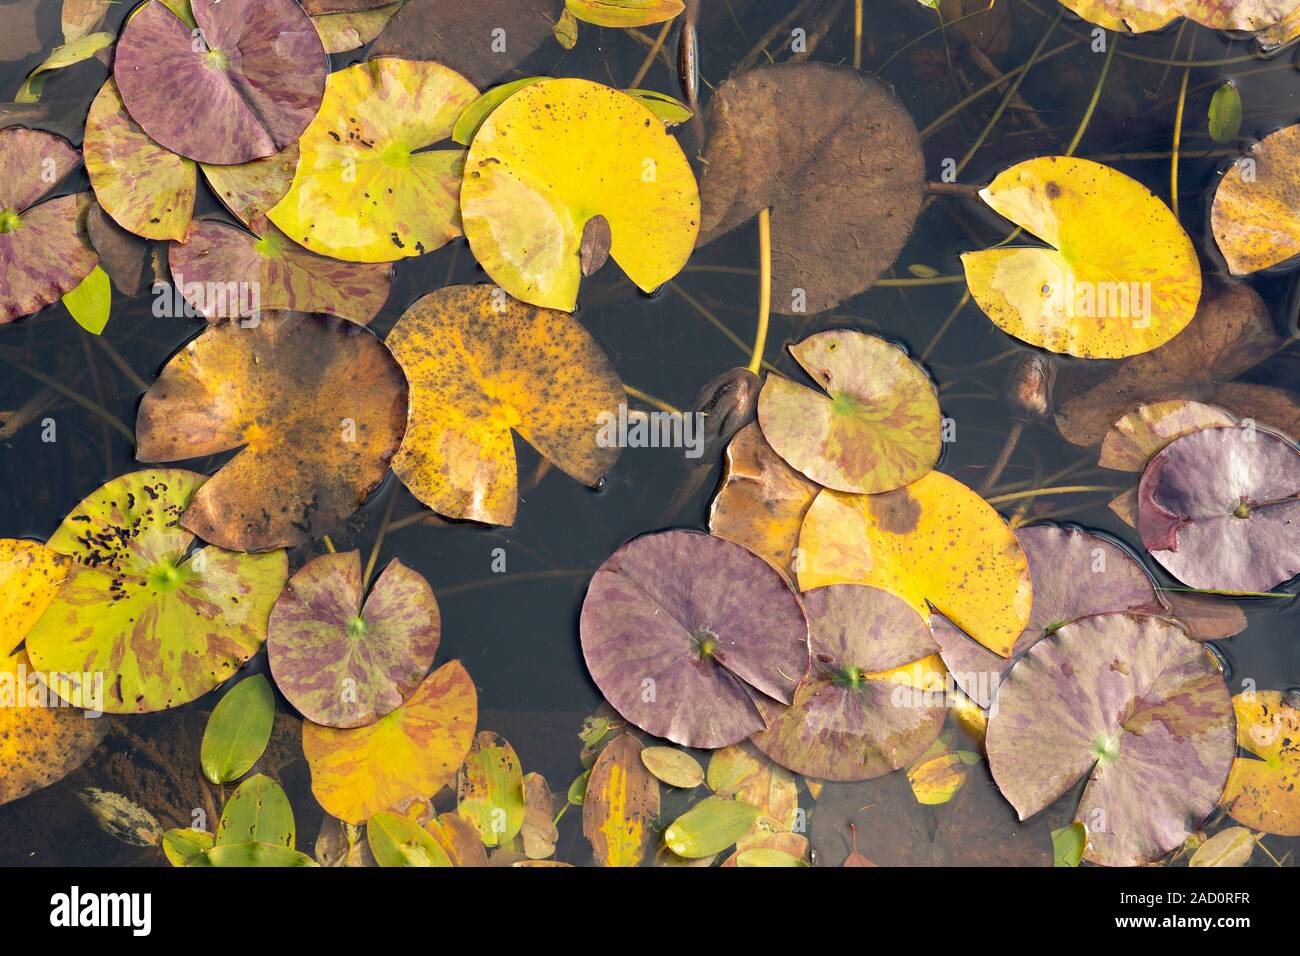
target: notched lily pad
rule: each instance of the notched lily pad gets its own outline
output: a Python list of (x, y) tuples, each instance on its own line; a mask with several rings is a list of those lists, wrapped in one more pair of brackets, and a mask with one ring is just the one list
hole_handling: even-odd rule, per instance
[(1127, 867), (1151, 862), (1180, 845), (1217, 804), (1235, 754), (1234, 720), (1228, 688), (1209, 655), (1172, 625), (1157, 618), (1104, 613), (1069, 624), (1030, 649), (1015, 666), (1000, 691), (988, 727), (987, 754), (995, 782), (1023, 821), (1041, 811), (1083, 777), (1088, 777), (1075, 818), (1087, 828), (1086, 861)]
[(1237, 419), (1227, 412), (1214, 406), (1186, 400), (1172, 400), (1142, 405), (1118, 420), (1107, 433), (1102, 442), (1099, 463), (1101, 467), (1124, 471), (1141, 472), (1150, 458), (1175, 439), (1204, 427), (1236, 425)]
[(1218, 248), (1225, 258), (1233, 275), (1246, 275), (1288, 261), (1300, 253), (1300, 180), (1292, 160), (1300, 146), (1300, 125), (1293, 125), (1274, 132), (1253, 145), (1245, 157), (1236, 161), (1224, 174), (1217, 187), (1211, 207), (1211, 226)]
[(776, 569), (742, 546), (704, 534), (673, 530), (639, 537), (621, 547), (596, 571), (583, 604), (580, 627), (584, 656), (591, 675), (611, 705), (635, 725), (652, 734), (689, 747), (714, 748), (734, 744), (764, 728), (760, 697), (787, 704), (808, 666), (807, 622), (797, 596)]
[(174, 356), (143, 398), (137, 420), (137, 457), (143, 461), (175, 461), (241, 450), (197, 492), (180, 519), (184, 526), (208, 541), (238, 550), (263, 550), (306, 542), (352, 514), (383, 478), (405, 430), (407, 391), (402, 372), (390, 353), (372, 333), (352, 323), (293, 313), (264, 313), (252, 328), (235, 321), (211, 326)]
[(926, 181), (919, 135), (905, 108), (884, 85), (847, 67), (807, 61), (754, 69), (719, 86), (708, 117), (709, 136), (701, 187), (703, 207), (700, 247), (752, 220), (764, 208), (772, 207), (772, 308), (780, 314), (820, 313), (870, 288), (903, 248), (921, 207)]
[(941, 415), (935, 387), (926, 373), (901, 349), (885, 340), (848, 329), (818, 333), (789, 348), (794, 357), (828, 396), (773, 373), (769, 375), (760, 396), (757, 412), (764, 438), (783, 459), (807, 477), (824, 486), (847, 492), (872, 493), (891, 491), (922, 477), (938, 462), (941, 446)]
[(253, 228), (287, 193), (293, 181), (299, 158), (299, 148), (296, 141), (284, 149), (270, 156), (235, 165), (201, 164), (204, 176), (213, 191), (230, 212), (246, 226)]
[(1252, 426), (1204, 428), (1175, 440), (1149, 461), (1138, 488), (1138, 527), (1147, 550), (1169, 572), (1190, 587), (1245, 591), (1266, 591), (1300, 573), (1300, 453), (1288, 440)]
[(1231, 817), (1244, 825), (1269, 833), (1300, 837), (1300, 712), (1279, 691), (1256, 691), (1235, 695), (1233, 705), (1237, 720), (1237, 744), (1247, 754), (1234, 760), (1222, 802)]
[(420, 685), (434, 659), (441, 633), (439, 609), (430, 585), (418, 574), (394, 558), (380, 575), (367, 595), (363, 593), (362, 569), (359, 551), (318, 556), (293, 575), (271, 612), (268, 627), (268, 657), (277, 686), (306, 719), (326, 726), (348, 728), (369, 724), (399, 707)]
[(73, 563), (69, 557), (40, 542), (14, 539), (0, 539), (0, 648), (0, 654), (8, 655), (16, 650), (30, 630), (57, 596)]

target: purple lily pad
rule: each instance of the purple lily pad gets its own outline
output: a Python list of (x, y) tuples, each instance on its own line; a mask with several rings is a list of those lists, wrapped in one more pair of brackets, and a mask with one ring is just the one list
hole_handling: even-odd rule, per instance
[(591, 675), (611, 705), (627, 720), (649, 733), (689, 747), (716, 748), (735, 744), (764, 728), (759, 697), (788, 704), (809, 663), (808, 626), (799, 598), (778, 570), (743, 546), (699, 532), (672, 530), (640, 537), (620, 547), (595, 573), (582, 608), (580, 626), (584, 656)]
[(351, 728), (367, 725), (399, 708), (421, 684), (432, 663), (440, 640), (440, 615), (435, 596), (424, 578), (394, 558), (381, 574), (363, 603), (361, 556), (357, 551), (323, 555), (309, 562), (291, 578), (270, 613), (267, 644), (270, 666), (277, 685), (287, 698), (309, 721), (330, 727)]
[(994, 780), (1023, 821), (1045, 808), (1084, 777), (1088, 777), (1075, 818), (1087, 828), (1086, 861), (1108, 865), (1136, 865), (1153, 861), (1181, 844), (1217, 805), (1236, 752), (1236, 730), (1230, 693), (1220, 672), (1206, 651), (1170, 622), (1152, 616), (1105, 614), (1074, 621), (1030, 649), (1013, 669), (999, 692), (985, 742)]
[(128, 112), (150, 137), (170, 150), (203, 163), (236, 164), (271, 155), (295, 141), (315, 116), (322, 102), (329, 63), (315, 25), (296, 0), (191, 0), (192, 11), (200, 30), (194, 32), (166, 6), (153, 0), (127, 21), (117, 45), (113, 72)]
[(885, 674), (921, 661), (939, 650), (924, 620), (906, 602), (880, 589), (862, 585), (843, 584), (814, 589), (803, 595), (808, 616), (813, 660), (811, 670), (797, 688), (791, 707), (764, 706), (769, 728), (755, 735), (752, 742), (772, 760), (795, 772), (825, 780), (846, 781), (870, 779), (911, 764), (936, 740), (946, 716), (946, 701), (930, 704), (921, 695), (899, 694), (901, 684)]
[(84, 215), (89, 203), (88, 194), (66, 195), (37, 204), (77, 163), (80, 157), (76, 149), (54, 134), (19, 128), (0, 129), (0, 325), (32, 313), (58, 300), (95, 268), (98, 259), (85, 233)]
[[(222, 222), (194, 221), (187, 244), (171, 243), (168, 262), (178, 291), (211, 322), (225, 318), (246, 318), (251, 311), (280, 310), (331, 314), (364, 325), (379, 312), (389, 295), (393, 271), (391, 265), (345, 262), (320, 256), (294, 243), (265, 218), (258, 223), (259, 236)], [(209, 295), (209, 290), (225, 290), (242, 287), (257, 290), (256, 303), (251, 295)]]
[(1165, 613), (1164, 607), (1146, 570), (1123, 548), (1104, 537), (1047, 523), (1018, 529), (1015, 534), (1028, 559), (1033, 589), (1033, 602), (1028, 625), (1015, 644), (1009, 658), (1003, 658), (980, 645), (940, 614), (932, 617), (932, 629), (944, 661), (960, 689), (983, 708), (990, 708), (999, 686), (1017, 660), (1037, 643), (1067, 623), (1086, 616), (1110, 612)]
[(1153, 457), (1147, 465), (1138, 488), (1138, 528), (1145, 546), (1154, 558), (1174, 576), (1190, 587), (1239, 591), (1267, 591), (1300, 573), (1300, 453), (1288, 440), (1247, 423), (1242, 426), (1208, 428), (1178, 438)]

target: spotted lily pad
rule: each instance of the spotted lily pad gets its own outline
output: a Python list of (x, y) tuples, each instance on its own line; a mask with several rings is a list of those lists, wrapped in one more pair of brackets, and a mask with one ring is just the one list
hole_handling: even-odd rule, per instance
[(738, 432), (727, 446), (722, 484), (711, 505), (708, 527), (711, 533), (746, 546), (768, 560), (793, 578), (792, 562), (804, 516), (820, 490), (819, 486), (788, 465), (768, 444), (758, 424), (752, 422)]
[(73, 559), (73, 567), (61, 591), (28, 635), (27, 651), (42, 671), (103, 675), (103, 710), (112, 713), (154, 712), (190, 702), (218, 686), (259, 650), (266, 635), (267, 616), (287, 577), (287, 558), (282, 550), (260, 555), (239, 554), (210, 546), (189, 552), (195, 536), (179, 522), (204, 481), (203, 476), (177, 468), (136, 471), (101, 486), (72, 510), (50, 539), (49, 546)]
[(1082, 778), (1088, 777), (1075, 818), (1088, 829), (1084, 860), (1107, 865), (1137, 865), (1149, 862), (1178, 847), (1217, 804), (1235, 754), (1234, 722), (1228, 688), (1210, 656), (1173, 625), (1157, 618), (1124, 614), (1102, 614), (1071, 623), (1031, 648), (1018, 662), (1001, 688), (988, 728), (987, 749), (992, 775), (1022, 821), (1044, 809)]
[(1136, 472), (1142, 471), (1151, 457), (1175, 439), (1204, 427), (1236, 425), (1238, 420), (1229, 413), (1212, 405), (1186, 400), (1169, 400), (1140, 406), (1117, 421), (1103, 439), (1099, 461), (1102, 467), (1118, 470)]
[(1190, 587), (1264, 592), (1300, 573), (1300, 453), (1289, 441), (1266, 431), (1245, 425), (1202, 429), (1175, 440), (1150, 460), (1138, 486), (1138, 527), (1147, 550), (1169, 572)]
[(1237, 743), (1247, 754), (1235, 760), (1221, 802), (1232, 818), (1245, 825), (1264, 832), (1290, 836), (1300, 835), (1300, 712), (1279, 691), (1257, 691), (1237, 695), (1232, 699), (1237, 721)]
[(300, 139), (300, 155), (291, 188), (267, 215), (290, 238), (316, 253), (353, 262), (389, 262), (433, 251), (461, 233), (458, 201), (464, 157), (462, 149), (428, 149), (449, 137), (460, 112), (478, 96), (474, 87), (460, 75), (437, 63), (380, 57), (331, 74), (319, 112)]
[(656, 24), (675, 18), (684, 9), (682, 0), (566, 0), (566, 9), (578, 19), (601, 27), (618, 28), (633, 28)]
[(901, 349), (877, 337), (850, 330), (821, 332), (791, 347), (791, 354), (830, 397), (773, 373), (769, 375), (759, 398), (758, 415), (764, 438), (783, 459), (814, 482), (841, 491), (871, 494), (893, 490), (924, 476), (938, 460), (941, 447), (941, 415), (935, 387), (925, 372)]
[(780, 314), (821, 313), (871, 287), (902, 250), (922, 205), (926, 173), (919, 137), (907, 110), (885, 85), (846, 66), (803, 61), (751, 70), (720, 85), (708, 113), (708, 143), (701, 185), (703, 204), (701, 247), (755, 218), (763, 208), (772, 207), (772, 308)]
[(939, 614), (931, 622), (944, 661), (958, 686), (981, 707), (990, 708), (997, 690), (1011, 668), (1031, 647), (1069, 622), (1090, 615), (1111, 612), (1163, 613), (1164, 609), (1147, 572), (1127, 551), (1109, 539), (1072, 528), (1046, 524), (1017, 529), (1015, 535), (1027, 558), (1031, 576), (1033, 600), (1029, 622), (1015, 644), (1008, 660), (977, 644)]
[(110, 76), (93, 100), (87, 117), (83, 148), (85, 164), (98, 202), (115, 222), (127, 231), (149, 239), (184, 240), (187, 235), (196, 197), (196, 170), (193, 162), (159, 145), (127, 114), (115, 81)]
[(56, 597), (66, 578), (71, 562), (67, 556), (39, 542), (26, 540), (0, 539), (0, 654), (9, 655), (20, 645), (29, 631)]
[(347, 822), (359, 825), (381, 810), (402, 810), (414, 800), (428, 799), (451, 781), (470, 750), (477, 720), (477, 694), (473, 683), (461, 663), (453, 661), (431, 673), (404, 704), (372, 724), (352, 729), (328, 728), (308, 722), (303, 724), (303, 749), (311, 771), (313, 793), (325, 811)]
[(465, 233), (477, 260), (502, 289), (526, 303), (568, 311), (575, 309), (581, 274), (581, 246), (586, 223), (600, 215), (607, 221), (612, 235), (610, 256), (639, 288), (650, 293), (684, 268), (694, 246), (699, 226), (699, 194), (691, 167), (678, 144), (646, 108), (625, 93), (582, 79), (545, 79), (519, 90), (493, 111), (476, 133), (466, 159), (461, 204)]
[(1274, 132), (1253, 145), (1245, 157), (1239, 159), (1224, 173), (1215, 193), (1211, 209), (1211, 225), (1217, 244), (1234, 276), (1248, 274), (1288, 261), (1300, 253), (1300, 203), (1297, 199), (1300, 179), (1291, 160), (1300, 144), (1300, 125), (1292, 125)]
[(469, 754), (457, 775), (457, 813), (474, 825), (483, 844), (488, 847), (509, 846), (523, 826), (526, 812), (523, 773), (516, 752), (509, 742), (488, 730), (477, 734)]
[(212, 326), (173, 357), (142, 400), (137, 421), (137, 456), (143, 461), (175, 461), (241, 450), (198, 490), (180, 518), (183, 526), (209, 542), (240, 550), (263, 550), (305, 542), (353, 513), (384, 476), (405, 430), (407, 391), (400, 368), (377, 337), (353, 323), (291, 313), (265, 313), (253, 328), (237, 322)]
[(60, 299), (96, 267), (97, 258), (84, 232), (85, 194), (66, 195), (38, 203), (77, 163), (80, 155), (64, 139), (49, 133), (13, 127), (0, 130), (0, 325), (32, 313)]
[(1051, 247), (999, 247), (962, 255), (971, 295), (996, 325), (1019, 340), (1056, 352), (1088, 358), (1118, 358), (1151, 351), (1176, 336), (1193, 318), (1201, 293), (1201, 272), (1193, 244), (1168, 206), (1137, 181), (1105, 165), (1073, 157), (1051, 156), (1024, 161), (1004, 171), (980, 195), (990, 207)]
[(0, 775), (0, 806), (59, 781), (82, 765), (103, 739), (107, 728), (106, 721), (89, 718), (80, 711), (57, 705), (59, 699), (42, 683), (26, 653), (20, 650), (13, 653), (0, 653), (0, 765), (5, 769)]
[(1029, 623), (1032, 595), (1029, 567), (1018, 541), (1001, 517), (974, 492), (955, 479), (940, 472), (933, 472), (904, 488), (878, 495), (853, 495), (823, 490), (806, 513), (799, 539), (801, 563), (797, 576), (801, 591), (836, 583), (859, 583), (881, 588), (904, 598), (922, 616), (928, 619), (930, 604), (983, 646), (1003, 657), (1009, 656), (1015, 643)]
[(836, 585), (812, 590), (804, 595), (811, 637), (812, 668), (796, 690), (790, 707), (763, 705), (768, 728), (754, 736), (753, 743), (776, 762), (792, 771), (825, 780), (858, 780), (871, 778), (911, 764), (932, 744), (941, 729), (946, 712), (943, 702), (931, 706), (904, 698), (901, 704), (895, 692), (903, 685), (891, 679), (889, 673), (935, 654), (938, 649), (924, 620), (903, 600), (879, 589), (854, 585)]
[(394, 559), (378, 577), (368, 595), (363, 594), (362, 569), (359, 551), (318, 556), (293, 575), (271, 612), (268, 629), (268, 652), (271, 669), (281, 693), (309, 720), (326, 726), (348, 728), (366, 725), (395, 710), (419, 687), (433, 660), (440, 638), (440, 613), (433, 592), (423, 577)]
[(205, 178), (213, 191), (230, 212), (246, 226), (253, 228), (287, 193), (292, 183), (299, 159), (299, 148), (297, 142), (270, 156), (235, 165), (226, 166), (206, 164), (201, 166)]
[(808, 667), (808, 628), (800, 602), (784, 578), (771, 565), (738, 544), (690, 531), (667, 531), (638, 538), (622, 546), (596, 571), (583, 605), (580, 627), (584, 656), (591, 675), (611, 705), (635, 725), (652, 734), (689, 747), (714, 748), (734, 744), (764, 728), (760, 698), (787, 704)]
[(1063, 5), (1090, 22), (1112, 30), (1137, 33), (1158, 30), (1181, 16), (1212, 29), (1252, 32), (1272, 26), (1295, 9), (1294, 0), (1062, 0)]
[[(392, 268), (385, 264), (352, 263), (326, 258), (300, 247), (264, 219), (255, 224), (257, 234), (222, 222), (201, 220), (193, 222), (188, 242), (170, 245), (169, 262), (175, 286), (208, 321), (226, 318), (250, 318), (265, 310), (287, 310), (334, 315), (364, 325), (380, 311), (391, 289)], [(208, 290), (239, 287), (257, 289), (256, 303), (251, 296), (207, 296)]]
[(329, 64), (315, 26), (296, 0), (190, 0), (197, 31), (157, 0), (153, 0), (129, 18), (117, 43), (113, 72), (128, 112), (150, 137), (171, 151), (205, 163), (235, 164), (271, 155), (298, 139), (321, 105)]
[(351, 51), (375, 39), (384, 29), (392, 18), (403, 6), (402, 2), (390, 2), (379, 0), (379, 5), (372, 3), (365, 9), (334, 11), (311, 15), (326, 51), (331, 54)]
[(393, 462), (394, 470), (416, 497), (442, 515), (494, 524), (513, 525), (518, 498), (513, 429), (566, 474), (594, 487), (615, 462), (620, 452), (617, 436), (603, 440), (602, 421), (613, 421), (626, 395), (607, 357), (581, 324), (566, 313), (524, 305), (485, 285), (448, 287), (419, 299), (398, 321), (386, 342), (411, 383), (411, 406), (407, 437)]

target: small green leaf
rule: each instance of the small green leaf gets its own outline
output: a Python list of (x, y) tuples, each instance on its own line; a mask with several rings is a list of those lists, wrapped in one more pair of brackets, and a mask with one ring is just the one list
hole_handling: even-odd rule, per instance
[(1076, 821), (1069, 826), (1051, 831), (1054, 853), (1054, 867), (1077, 867), (1080, 863), (1086, 842), (1086, 830), (1083, 824)]
[(293, 848), (295, 844), (295, 822), (291, 805), (282, 788), (272, 778), (259, 774), (242, 783), (225, 806), (217, 828), (216, 846), (225, 846), (251, 842), (271, 844)]
[(67, 67), (88, 59), (96, 53), (114, 42), (115, 38), (114, 33), (98, 32), (77, 39), (55, 48), (46, 59), (31, 72), (17, 92), (14, 102), (23, 103), (35, 103), (40, 99), (48, 72)]
[(493, 111), (503, 102), (516, 92), (544, 78), (542, 77), (528, 77), (495, 87), (485, 92), (467, 106), (455, 124), (452, 134), (453, 141), (468, 147), (479, 129)]
[(919, 263), (914, 263), (907, 267), (908, 272), (912, 275), (919, 278), (933, 278), (940, 274), (938, 270), (930, 266)]
[(179, 867), (190, 865), (206, 850), (211, 849), (214, 845), (214, 838), (212, 834), (204, 830), (178, 828), (166, 831), (162, 838), (162, 846), (164, 853), (173, 866)]
[(1243, 106), (1239, 90), (1233, 82), (1229, 81), (1220, 86), (1213, 95), (1209, 109), (1209, 133), (1216, 143), (1230, 142), (1236, 138), (1241, 127)]
[(445, 852), (432, 836), (411, 819), (385, 810), (373, 815), (367, 823), (367, 837), (371, 851), (378, 865), (382, 867), (451, 867), (452, 863)]
[(153, 846), (158, 844), (163, 834), (162, 829), (155, 817), (147, 810), (123, 795), (89, 786), (78, 793), (78, 797), (91, 813), (102, 830), (122, 842), (138, 846)]
[(261, 756), (269, 741), (275, 717), (274, 695), (269, 682), (264, 675), (255, 675), (240, 682), (222, 698), (210, 716), (202, 742), (200, 760), (205, 777), (212, 783), (221, 784), (234, 781), (249, 771)]
[(293, 867), (317, 867), (317, 863), (305, 854), (281, 845), (262, 843), (244, 843), (215, 846), (196, 855), (188, 865), (197, 867), (270, 868)]
[(645, 106), (669, 127), (689, 121), (695, 115), (688, 106), (671, 96), (653, 90), (629, 89), (624, 91)]
[(553, 35), (564, 50), (572, 50), (578, 42), (579, 28), (578, 21), (570, 10), (566, 8), (553, 28)]
[(523, 825), (525, 806), (522, 769), (515, 751), (507, 741), (490, 732), (478, 733), (471, 751), (460, 771), (457, 778), (458, 814), (476, 827), (485, 846), (494, 847), (506, 844), (516, 836)]
[(664, 840), (669, 849), (679, 856), (694, 859), (715, 855), (730, 846), (747, 833), (759, 812), (757, 807), (741, 801), (712, 796), (705, 799), (681, 816), (664, 831)]
[(655, 777), (667, 785), (684, 789), (691, 789), (697, 787), (705, 781), (705, 773), (694, 757), (674, 747), (658, 746), (644, 748), (641, 752), (642, 762)]
[(76, 287), (63, 295), (62, 300), (69, 312), (77, 323), (91, 333), (97, 335), (101, 334), (110, 317), (112, 294), (111, 282), (106, 272), (98, 264)]
[(579, 19), (601, 27), (620, 28), (635, 28), (661, 23), (674, 18), (684, 10), (683, 0), (566, 0), (566, 12)]
[(569, 788), (567, 794), (568, 803), (575, 806), (579, 806), (583, 805), (591, 772), (587, 770), (574, 779)]
[(1256, 842), (1255, 835), (1246, 827), (1232, 827), (1221, 831), (1210, 838), (1198, 848), (1189, 861), (1190, 867), (1244, 867), (1252, 857)]
[(758, 847), (741, 852), (736, 859), (736, 867), (805, 867), (810, 866), (807, 862), (786, 852), (770, 848)]

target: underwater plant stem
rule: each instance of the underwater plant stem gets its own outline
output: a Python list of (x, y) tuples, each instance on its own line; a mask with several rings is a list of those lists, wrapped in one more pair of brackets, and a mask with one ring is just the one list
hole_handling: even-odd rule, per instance
[(925, 348), (920, 354), (920, 360), (925, 361), (953, 323), (962, 310), (969, 303), (971, 296), (968, 288), (959, 301), (941, 325)]
[(863, 17), (863, 0), (854, 0), (854, 48), (853, 65), (855, 70), (860, 70), (862, 63)]
[(1217, 589), (1179, 587), (1157, 587), (1156, 590), (1162, 592), (1201, 594), (1208, 595), (1238, 597), (1277, 598), (1294, 598), (1298, 595), (1287, 592), (1270, 592), (1238, 591)]
[(651, 394), (629, 385), (624, 384), (623, 388), (627, 395), (645, 404), (671, 414), (682, 415), (681, 411), (669, 403)]
[(338, 552), (329, 534), (323, 535), (323, 542), (329, 554), (334, 554)]
[(967, 278), (963, 275), (944, 275), (921, 278), (889, 278), (877, 280), (874, 285), (878, 287), (921, 287), (965, 283)]
[(1024, 421), (1013, 421), (998, 457), (980, 488), (981, 495), (987, 495), (997, 483), (1016, 448), (1025, 426)]
[[(92, 334), (82, 329), (81, 342), (83, 353), (85, 357), (96, 401), (102, 406), (105, 400), (102, 384), (95, 359), (86, 337)], [(106, 479), (111, 479), (113, 472), (113, 460), (110, 431), (106, 422), (101, 421), (101, 426)]]
[(1118, 42), (1110, 42), (1108, 46), (1105, 59), (1091, 98), (1080, 123), (1065, 153), (1066, 156), (1073, 156), (1092, 119), (1100, 99), (1100, 96), (1108, 76), (1115, 51), (1118, 46)]
[(763, 358), (770, 323), (772, 272), (771, 227), (771, 207), (762, 209), (758, 216), (760, 273), (759, 284), (759, 314), (755, 341), (748, 368), (751, 373), (758, 375), (763, 365)]
[[(701, 302), (676, 283), (669, 282), (668, 286), (681, 297), (744, 353), (750, 354), (750, 346), (743, 341)], [(763, 367), (770, 371), (776, 371), (775, 367), (764, 361)]]
[(656, 57), (663, 48), (675, 19), (671, 18), (664, 22), (660, 31), (629, 86), (632, 89), (639, 88), (653, 64)]
[(803, 0), (798, 4), (784, 18), (773, 26), (745, 56), (736, 65), (732, 71), (732, 75), (738, 75), (744, 72), (757, 63), (760, 57), (766, 56), (770, 62), (775, 62), (766, 48), (792, 26), (815, 4), (818, 0)]
[(392, 513), (397, 495), (395, 491), (390, 493), (379, 528), (368, 559), (362, 578), (361, 598), (363, 602), (380, 552), (381, 547), (391, 521)]
[[(1171, 208), (1176, 219), (1179, 218), (1179, 203), (1178, 184), (1179, 158), (1183, 120), (1191, 69), (1189, 65), (1184, 70), (1177, 105), (1174, 125), (1170, 175), (1171, 179)], [(1195, 45), (1195, 35), (1189, 47), (1189, 56)]]
[(557, 826), (571, 805), (567, 800), (560, 810), (553, 819), (553, 826)]
[(49, 388), (80, 405), (99, 417), (130, 441), (134, 449), (135, 435), (121, 420), (99, 404), (75, 391), (51, 376), (14, 360), (8, 360), (8, 364)]
[(985, 499), (991, 505), (1030, 498), (1066, 494), (1091, 493), (1095, 492), (1116, 493), (1126, 490), (1124, 487), (1103, 485), (1078, 485), (1043, 488), (1014, 492)]
[(141, 392), (148, 391), (149, 385), (131, 367), (117, 350), (106, 340), (101, 336), (93, 336), (92, 340), (131, 384)]

